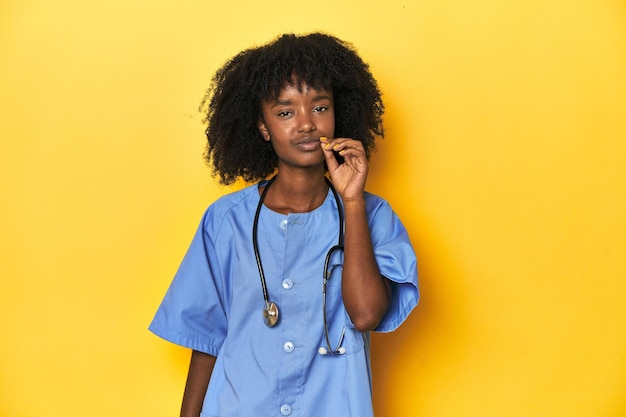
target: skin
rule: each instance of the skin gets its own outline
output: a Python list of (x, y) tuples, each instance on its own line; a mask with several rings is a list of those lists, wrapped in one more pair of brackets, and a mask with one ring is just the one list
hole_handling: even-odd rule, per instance
[[(300, 89), (287, 85), (276, 100), (262, 102), (262, 118), (258, 123), (259, 130), (266, 141), (270, 141), (279, 159), (278, 176), (269, 190), (264, 202), (267, 207), (282, 214), (310, 212), (320, 206), (326, 198), (328, 187), (324, 179), (325, 162), (331, 179), (344, 204), (345, 223), (344, 258), (342, 281), (342, 295), (345, 307), (356, 328), (362, 332), (373, 330), (378, 324), (389, 307), (391, 290), (389, 281), (380, 274), (374, 255), (366, 213), (364, 190), (368, 172), (368, 163), (363, 146), (360, 141), (348, 138), (334, 138), (335, 119), (332, 92), (312, 89), (303, 84)], [(182, 405), (181, 417), (198, 417), (216, 358), (194, 350), (191, 358), (190, 367)], [(344, 159), (344, 163), (338, 164), (333, 152), (338, 152)]]
[(193, 350), (191, 356), (190, 365), (181, 407), (180, 417), (199, 417), (202, 409), (203, 401), (205, 396), (216, 359), (216, 357), (205, 353)]

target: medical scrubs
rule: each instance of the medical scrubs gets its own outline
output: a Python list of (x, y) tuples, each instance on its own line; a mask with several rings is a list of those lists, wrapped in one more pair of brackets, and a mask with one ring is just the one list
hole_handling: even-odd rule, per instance
[[(360, 333), (352, 324), (341, 299), (341, 253), (331, 258), (329, 269), (332, 273), (328, 283), (326, 304), (331, 347), (335, 349), (344, 328), (346, 333), (341, 345), (346, 351), (341, 355), (321, 355), (318, 350), (327, 346), (324, 331), (322, 300), (322, 278), (326, 253), (337, 242), (339, 225), (336, 203), (330, 190), (323, 204), (312, 212), (283, 215), (263, 206), (258, 221), (258, 244), (270, 300), (278, 305), (280, 312), (278, 325), (269, 328), (263, 322), (264, 299), (252, 242), (253, 219), (259, 199), (258, 184), (222, 197), (208, 208), (188, 250), (150, 326), (152, 332), (171, 342), (216, 356), (216, 362), (204, 402), (201, 417), (268, 417), (272, 416), (315, 417), (323, 416), (372, 417), (371, 374), (369, 359), (369, 333)], [(418, 302), (416, 258), (405, 229), (389, 205), (379, 197), (366, 192), (366, 208), (375, 255), (381, 274), (392, 281), (392, 304), (376, 331), (390, 332), (401, 324)]]

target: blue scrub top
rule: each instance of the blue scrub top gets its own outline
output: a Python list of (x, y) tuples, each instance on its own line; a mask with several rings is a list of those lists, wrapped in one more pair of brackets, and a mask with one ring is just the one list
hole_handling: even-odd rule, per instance
[[(362, 333), (355, 329), (344, 307), (341, 296), (341, 253), (331, 259), (332, 274), (327, 286), (327, 309), (331, 347), (335, 348), (344, 327), (346, 332), (342, 345), (347, 353), (336, 356), (319, 354), (318, 349), (325, 346), (322, 303), (322, 274), (327, 251), (337, 243), (339, 225), (335, 199), (330, 191), (323, 204), (312, 212), (284, 215), (263, 207), (259, 216), (258, 241), (270, 300), (278, 305), (280, 312), (279, 323), (270, 329), (263, 322), (264, 299), (252, 244), (253, 218), (260, 198), (257, 184), (220, 198), (207, 209), (195, 236), (149, 328), (155, 334), (171, 342), (216, 356), (216, 362), (204, 402), (201, 417), (305, 416), (373, 417), (371, 393), (371, 372), (369, 362), (369, 333)], [(381, 273), (392, 282), (392, 304), (375, 331), (388, 332), (394, 330), (405, 320), (418, 301), (416, 258), (405, 229), (389, 205), (379, 197), (366, 193), (366, 208), (375, 256)]]

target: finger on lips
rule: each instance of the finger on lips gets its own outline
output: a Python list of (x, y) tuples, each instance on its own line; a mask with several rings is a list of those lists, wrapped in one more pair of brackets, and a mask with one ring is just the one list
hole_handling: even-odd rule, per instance
[[(339, 140), (335, 139), (331, 141), (326, 137), (320, 137), (320, 141), (322, 145), (325, 150), (331, 150), (338, 152), (341, 156), (350, 150), (353, 149), (358, 151), (359, 149), (360, 142), (358, 141), (347, 139), (341, 139)], [(355, 142), (354, 146), (350, 146), (351, 142)]]

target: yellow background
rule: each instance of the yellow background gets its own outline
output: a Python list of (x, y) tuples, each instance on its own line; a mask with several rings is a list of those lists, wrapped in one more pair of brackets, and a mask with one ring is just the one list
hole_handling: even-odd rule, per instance
[(375, 408), (379, 417), (536, 416), (609, 417), (626, 416), (626, 6), (622, 0), (370, 0), (309, 2), (116, 0), (1, 0), (0, 11), (0, 417), (173, 416), (178, 412), (189, 353), (150, 334), (146, 328), (184, 253), (205, 207), (228, 188), (217, 185), (201, 158), (204, 140), (198, 105), (215, 69), (242, 48), (268, 41), (280, 32), (325, 30), (354, 43), (379, 80), (387, 105), (387, 134), (372, 162), (369, 189), (389, 200), (407, 226), (420, 260), (421, 303), (399, 332), (374, 337)]

